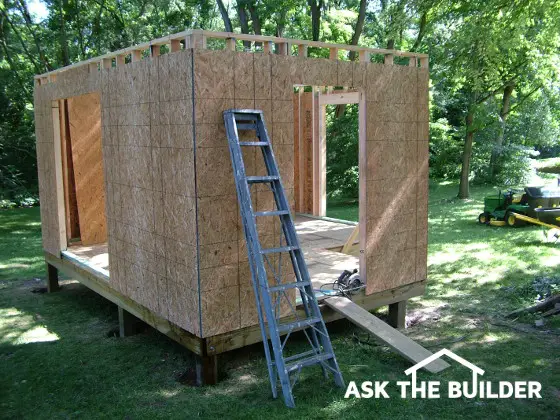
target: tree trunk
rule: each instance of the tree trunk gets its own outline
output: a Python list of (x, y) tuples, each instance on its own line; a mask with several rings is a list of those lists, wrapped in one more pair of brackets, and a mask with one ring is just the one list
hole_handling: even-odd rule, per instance
[(427, 11), (425, 11), (422, 15), (420, 19), (419, 25), (419, 29), (416, 40), (415, 41), (410, 51), (416, 51), (419, 47), (422, 41), (426, 31), (427, 23)]
[(463, 152), (459, 191), (458, 198), (464, 199), (469, 197), (469, 185), (470, 163), (472, 154), (474, 131), (473, 132), (474, 111), (473, 107), (469, 105), (469, 109), (465, 120), (466, 124), (466, 129), (465, 142)]
[[(365, 21), (365, 14), (367, 7), (368, 0), (360, 0), (359, 11), (358, 17), (353, 35), (351, 41), (351, 45), (358, 45), (358, 43), (362, 33)], [(339, 118), (345, 114), (346, 106), (345, 104), (341, 104), (336, 106), (335, 114), (335, 118)], [(349, 61), (354, 61), (357, 55), (356, 51), (349, 51), (349, 56), (348, 54)]]
[(502, 99), (502, 104), (499, 116), (499, 131), (494, 143), (491, 155), (489, 167), (489, 177), (491, 178), (495, 176), (499, 169), (499, 159), (502, 153), (502, 149), (503, 145), (507, 118), (510, 111), (511, 98), (514, 88), (514, 84), (507, 84), (504, 89)]
[[(247, 4), (247, 5), (252, 22), (253, 31), (255, 35), (262, 35), (262, 31), (260, 19), (259, 15), (258, 15), (255, 3), (252, 1)], [(260, 47), (262, 43), (260, 42), (255, 42), (255, 47)]]
[(222, 0), (217, 0), (217, 4), (224, 24), (225, 30), (227, 32), (233, 32), (233, 29), (231, 21), (226, 8)]
[(68, 43), (66, 31), (65, 18), (65, 13), (68, 6), (67, 0), (62, 0), (60, 6), (60, 35), (61, 57), (63, 66), (67, 66), (71, 64), (70, 63)]
[(320, 30), (321, 10), (323, 6), (323, 0), (308, 0), (308, 4), (310, 8), (311, 12), (312, 32), (312, 41), (318, 41), (320, 34)]
[[(238, 1), (237, 3), (237, 7), (238, 15), (240, 22), (241, 32), (244, 34), (249, 34), (249, 29), (248, 18), (247, 13), (245, 9), (245, 2), (243, 1)], [(249, 49), (250, 49), (251, 45), (251, 41), (243, 41), (244, 48)]]

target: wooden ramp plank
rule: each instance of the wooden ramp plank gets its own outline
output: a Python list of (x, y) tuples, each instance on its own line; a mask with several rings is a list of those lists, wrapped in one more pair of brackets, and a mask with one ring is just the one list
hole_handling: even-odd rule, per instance
[[(347, 298), (343, 297), (330, 297), (322, 301), (337, 312), (342, 314), (355, 324), (369, 332), (386, 344), (396, 352), (415, 364), (432, 355), (432, 353), (414, 341), (398, 331)], [(442, 360), (438, 359), (425, 366), (425, 369), (433, 373), (440, 372), (451, 365)]]

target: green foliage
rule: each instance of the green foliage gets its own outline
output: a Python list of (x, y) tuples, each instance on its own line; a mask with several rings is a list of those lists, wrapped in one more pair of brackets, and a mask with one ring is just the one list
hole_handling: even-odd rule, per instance
[(345, 114), (337, 118), (335, 116), (335, 106), (327, 106), (327, 193), (329, 197), (338, 198), (354, 198), (358, 197), (359, 189), (359, 182), (358, 159), (359, 152), (358, 139), (359, 128), (358, 117), (358, 105), (355, 104), (346, 106), (346, 110)]

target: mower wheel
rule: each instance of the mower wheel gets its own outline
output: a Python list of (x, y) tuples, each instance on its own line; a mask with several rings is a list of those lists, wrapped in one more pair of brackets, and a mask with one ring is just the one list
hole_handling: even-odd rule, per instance
[(482, 212), (478, 217), (478, 222), (481, 224), (485, 224), (485, 225), (489, 224), (491, 217), (489, 212)]
[(517, 227), (519, 226), (519, 222), (516, 218), (513, 211), (509, 211), (509, 209), (505, 214), (505, 215), (504, 219), (507, 226), (512, 227)]

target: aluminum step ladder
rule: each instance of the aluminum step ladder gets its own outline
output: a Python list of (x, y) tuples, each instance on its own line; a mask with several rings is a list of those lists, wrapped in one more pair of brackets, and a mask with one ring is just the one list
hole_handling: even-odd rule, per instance
[[(289, 407), (295, 407), (292, 390), (303, 367), (314, 365), (320, 365), (326, 378), (332, 372), (336, 386), (344, 387), (344, 383), (320, 309), (318, 305), (291, 214), (263, 117), (263, 112), (259, 110), (234, 109), (223, 112), (242, 220), (246, 240), (253, 287), (273, 397), (277, 398), (277, 381), (281, 386), (285, 403)], [(263, 248), (259, 239), (257, 219), (265, 217), (278, 217), (281, 225), (277, 247)], [(261, 149), (267, 175), (247, 176), (241, 147)], [(257, 185), (266, 186), (273, 194), (276, 209), (271, 211), (254, 211), (250, 190)], [(292, 332), (302, 330), (311, 349), (302, 353), (286, 356), (286, 344)], [(296, 311), (294, 300), (289, 295), (296, 290), (300, 292), (304, 315)], [(294, 271), (283, 274), (282, 256), (288, 254)], [(240, 141), (240, 131), (246, 136), (256, 134), (256, 140)]]

